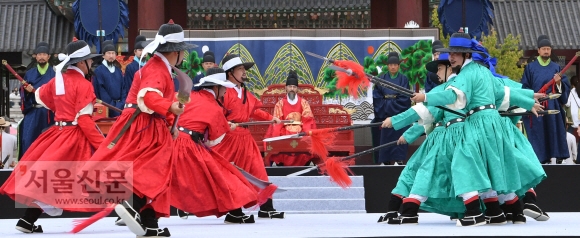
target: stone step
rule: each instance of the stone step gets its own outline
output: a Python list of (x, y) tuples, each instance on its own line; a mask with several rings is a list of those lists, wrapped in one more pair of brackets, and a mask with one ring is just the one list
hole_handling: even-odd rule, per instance
[(274, 207), (279, 211), (325, 211), (332, 210), (336, 211), (343, 210), (365, 210), (365, 199), (273, 199)]
[[(276, 185), (281, 188), (296, 187), (339, 187), (337, 184), (331, 181), (329, 176), (291, 176), (293, 177), (285, 176), (269, 176), (269, 180)], [(364, 183), (363, 176), (350, 176), (352, 183), (351, 187), (364, 187)]]
[(339, 187), (286, 187), (286, 192), (274, 193), (274, 199), (364, 199), (364, 188), (360, 187), (352, 187), (347, 189), (343, 189)]

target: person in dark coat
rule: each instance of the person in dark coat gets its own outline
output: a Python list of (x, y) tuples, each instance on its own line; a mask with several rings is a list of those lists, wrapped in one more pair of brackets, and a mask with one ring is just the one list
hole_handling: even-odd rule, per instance
[[(103, 62), (95, 70), (95, 74), (92, 80), (93, 85), (97, 98), (120, 109), (124, 108), (125, 101), (131, 85), (127, 85), (124, 80), (122, 72), (116, 59), (115, 45), (112, 41), (108, 40), (103, 43)], [(109, 109), (109, 117), (115, 117), (119, 115), (119, 113)]]

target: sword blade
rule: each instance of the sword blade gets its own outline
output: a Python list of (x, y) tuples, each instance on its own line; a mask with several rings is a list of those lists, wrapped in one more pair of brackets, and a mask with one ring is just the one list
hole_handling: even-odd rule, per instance
[(263, 139), (263, 142), (269, 142), (281, 140), (296, 138), (298, 138), (301, 136), (298, 134), (295, 134), (291, 135), (287, 135), (275, 137), (267, 138)]
[[(252, 175), (246, 171), (236, 165), (232, 163), (233, 166), (238, 169), (241, 173), (248, 181), (250, 183), (256, 186), (261, 189), (263, 189), (267, 187), (269, 185), (273, 183), (269, 182), (260, 179)], [(277, 188), (275, 192), (283, 192), (287, 191), (285, 189)]]

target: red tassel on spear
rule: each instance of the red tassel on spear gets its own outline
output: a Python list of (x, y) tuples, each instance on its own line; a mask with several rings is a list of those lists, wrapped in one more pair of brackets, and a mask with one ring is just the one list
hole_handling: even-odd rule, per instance
[[(553, 77), (549, 82), (544, 85), (538, 92), (539, 93), (546, 93), (549, 88), (551, 87), (552, 89), (552, 93), (556, 92), (555, 91), (555, 80)], [(576, 60), (580, 55), (580, 52), (577, 52), (568, 64), (558, 73), (560, 76), (564, 74), (568, 69)], [(543, 102), (544, 106), (547, 106), (547, 102)]]

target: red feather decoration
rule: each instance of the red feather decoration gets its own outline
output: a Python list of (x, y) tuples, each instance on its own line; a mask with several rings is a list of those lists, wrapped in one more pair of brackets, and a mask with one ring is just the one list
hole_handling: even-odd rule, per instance
[(77, 233), (94, 223), (99, 220), (109, 215), (113, 210), (116, 205), (117, 204), (112, 204), (108, 206), (108, 207), (92, 216), (90, 218), (82, 219), (74, 219), (73, 221), (74, 227), (71, 231), (71, 233)]
[(317, 129), (309, 131), (310, 136), (305, 137), (304, 136), (302, 140), (306, 141), (309, 145), (310, 153), (315, 155), (319, 157), (324, 161), (326, 160), (329, 152), (328, 151), (327, 146), (333, 145), (336, 135), (333, 128), (326, 128), (324, 129)]
[(329, 175), (331, 180), (343, 188), (347, 188), (352, 185), (352, 181), (347, 173), (354, 174), (348, 166), (352, 164), (354, 159), (344, 160), (339, 159), (341, 158), (333, 158), (326, 159), (325, 163), (319, 165), (319, 170), (320, 168), (321, 173)]
[(366, 75), (364, 71), (364, 67), (356, 62), (348, 60), (337, 60), (333, 62), (337, 66), (348, 70), (349, 68), (352, 72), (352, 75), (348, 75), (347, 73), (336, 71), (337, 79), (336, 87), (342, 89), (347, 88), (349, 95), (354, 96), (352, 97), (358, 98), (358, 89), (361, 87), (365, 89), (370, 85), (370, 82)]
[(265, 203), (270, 198), (271, 198), (274, 193), (278, 187), (277, 186), (273, 184), (269, 184), (269, 185), (258, 193), (258, 205), (261, 205)]

